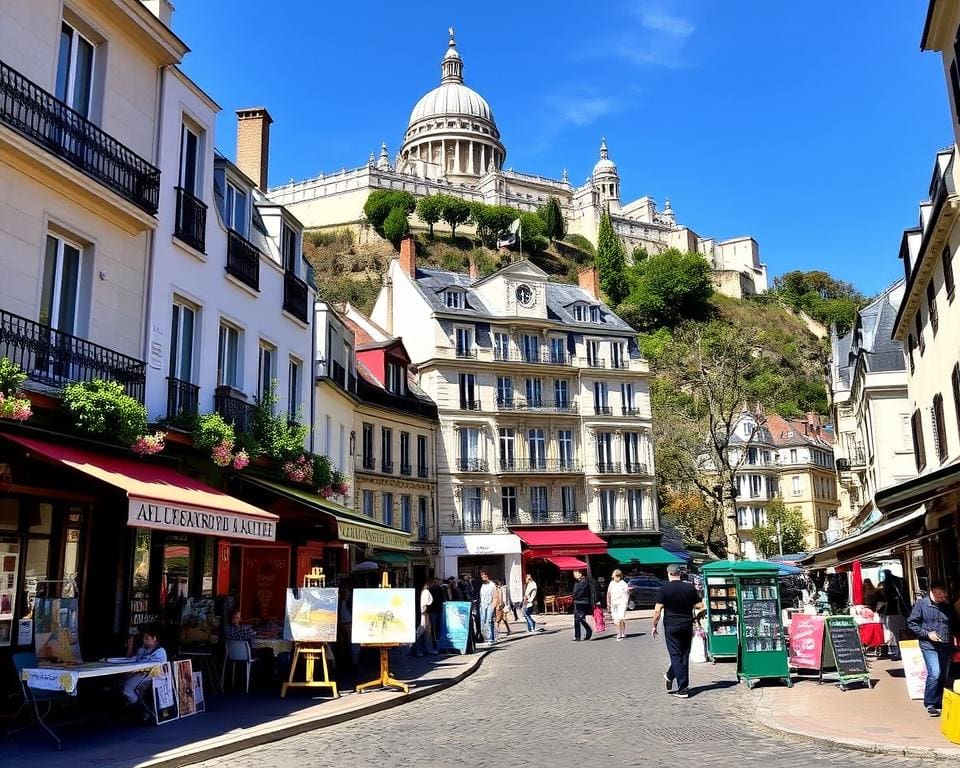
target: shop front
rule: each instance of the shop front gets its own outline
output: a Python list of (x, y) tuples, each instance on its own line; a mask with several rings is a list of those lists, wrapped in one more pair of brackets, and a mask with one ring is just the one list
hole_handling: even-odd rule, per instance
[(627, 575), (654, 575), (660, 577), (664, 576), (666, 567), (671, 564), (686, 565), (687, 561), (677, 554), (672, 552), (661, 546), (614, 546), (610, 545), (608, 549), (608, 557), (616, 565), (612, 566), (620, 569)]
[(515, 529), (524, 546), (522, 558), (524, 572), (532, 575), (536, 581), (544, 598), (566, 595), (572, 590), (573, 580), (572, 571), (579, 570), (593, 576), (602, 575), (593, 573), (590, 563), (592, 557), (607, 554), (607, 542), (586, 528), (547, 528), (539, 527), (535, 529)]
[(459, 577), (465, 573), (478, 578), (480, 570), (485, 570), (492, 579), (517, 581), (514, 576), (520, 567), (521, 539), (516, 535), (508, 533), (494, 533), (492, 534), (443, 534), (441, 538), (442, 578)]

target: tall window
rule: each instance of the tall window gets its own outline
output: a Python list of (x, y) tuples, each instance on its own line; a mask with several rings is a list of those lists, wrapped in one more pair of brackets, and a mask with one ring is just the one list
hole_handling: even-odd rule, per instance
[(912, 333), (908, 334), (907, 345), (907, 351), (910, 373), (912, 374), (915, 369), (915, 357), (914, 359), (915, 341)]
[(569, 395), (569, 385), (567, 380), (559, 379), (554, 380), (554, 394), (555, 406), (561, 409), (568, 408), (570, 404)]
[(427, 436), (417, 435), (417, 455), (418, 477), (427, 477), (429, 473), (428, 457), (427, 450)]
[(524, 360), (528, 362), (540, 362), (540, 340), (538, 336), (533, 334), (524, 334), (522, 337), (522, 347)]
[(193, 375), (194, 348), (196, 312), (194, 308), (178, 299), (174, 299), (172, 310), (170, 346), (169, 378), (192, 383)]
[(363, 423), (362, 428), (362, 459), (364, 469), (373, 469), (375, 464), (374, 455), (373, 432), (373, 425), (368, 423)]
[(919, 409), (913, 412), (911, 419), (912, 440), (916, 466), (918, 471), (921, 471), (926, 465), (925, 451), (923, 438), (921, 417)]
[(86, 118), (90, 118), (93, 88), (95, 45), (67, 23), (62, 22), (59, 46), (55, 96)]
[(467, 410), (475, 410), (479, 407), (476, 400), (475, 378), (474, 374), (465, 374), (461, 373), (459, 376), (459, 386), (460, 408)]
[(459, 327), (455, 329), (456, 357), (472, 357), (474, 354), (474, 333), (472, 328), (465, 328)]
[(407, 475), (411, 474), (410, 437), (410, 432), (401, 431), (400, 436), (400, 470), (401, 474)]
[(508, 360), (509, 356), (510, 338), (509, 334), (501, 332), (496, 332), (494, 335), (494, 352), (496, 360)]
[(603, 361), (600, 352), (600, 342), (597, 340), (588, 340), (586, 344), (587, 358), (588, 367), (602, 367)]
[(429, 536), (428, 509), (428, 498), (421, 495), (418, 499), (418, 531), (420, 539), (427, 539)]
[(40, 323), (69, 334), (77, 335), (78, 329), (83, 250), (81, 246), (63, 238), (47, 234), (39, 317)]
[(933, 425), (934, 445), (938, 458), (941, 462), (945, 459), (948, 453), (943, 406), (943, 400), (942, 395), (938, 393), (934, 396), (932, 414)]
[(393, 428), (381, 427), (381, 467), (383, 472), (391, 473), (393, 469), (392, 438)]
[(462, 427), (459, 431), (461, 469), (468, 471), (477, 471), (480, 467), (480, 451), (479, 447), (480, 433), (477, 428)]
[(611, 354), (611, 363), (613, 368), (625, 368), (627, 364), (627, 360), (626, 345), (622, 342), (611, 342), (610, 348)]
[(569, 429), (562, 429), (557, 431), (558, 456), (561, 469), (573, 469), (575, 461), (573, 438), (573, 431)]
[(633, 383), (621, 383), (621, 401), (624, 415), (629, 415), (635, 413), (635, 391)]
[(921, 320), (921, 312), (918, 308), (915, 318), (914, 323), (917, 340), (917, 344), (921, 355), (923, 355), (925, 351), (925, 340), (922, 332), (923, 328)]
[(542, 398), (542, 380), (538, 378), (527, 378), (525, 383), (527, 407), (540, 407), (543, 405)]
[(531, 517), (534, 522), (543, 522), (547, 520), (548, 516), (548, 489), (544, 486), (531, 486), (530, 507)]
[(382, 519), (384, 524), (392, 527), (394, 520), (394, 495), (391, 493), (382, 493), (382, 500), (383, 514)]
[(552, 337), (550, 340), (550, 363), (561, 364), (566, 363), (566, 339), (563, 337)]
[(281, 222), (281, 253), (284, 269), (292, 274), (297, 275), (299, 270), (298, 269), (300, 250), (299, 238), (296, 231), (289, 225), (285, 222)]
[(944, 280), (948, 301), (952, 301), (955, 291), (955, 279), (952, 261), (952, 254), (948, 243), (944, 248), (941, 255), (941, 259), (944, 276)]
[(406, 370), (405, 366), (393, 361), (386, 362), (386, 387), (389, 392), (398, 395), (403, 395), (406, 390), (405, 386)]
[(444, 293), (446, 307), (456, 309), (461, 309), (464, 305), (464, 296), (462, 291), (447, 289)]
[(198, 132), (184, 124), (181, 126), (180, 153), (179, 186), (184, 190), (195, 197), (201, 197), (200, 184), (200, 137)]
[(926, 294), (928, 313), (932, 330), (935, 336), (938, 329), (938, 314), (936, 300), (936, 293), (932, 278), (926, 287)]
[(599, 306), (594, 305), (589, 307), (589, 313), (590, 321), (594, 323), (599, 323), (601, 320), (601, 311)]
[(616, 516), (616, 490), (612, 489), (602, 489), (599, 494), (601, 527), (602, 530), (610, 530), (614, 528)]
[(596, 414), (605, 414), (609, 415), (609, 409), (608, 386), (606, 382), (594, 382), (594, 405)]
[(642, 450), (644, 442), (642, 434), (638, 432), (624, 432), (623, 435), (626, 468), (628, 472), (639, 472), (640, 468), (643, 463)]
[(797, 474), (792, 477), (792, 494), (796, 496), (800, 495), (801, 491), (800, 478)]
[(613, 434), (610, 432), (597, 432), (596, 435), (598, 465), (601, 472), (606, 471), (613, 471)]
[(463, 516), (466, 527), (471, 530), (479, 530), (481, 527), (482, 511), (482, 489), (478, 487), (468, 487), (463, 490)]
[(626, 494), (627, 514), (629, 525), (632, 530), (641, 530), (645, 528), (644, 521), (643, 491), (639, 489), (629, 489)]
[(515, 430), (511, 428), (500, 428), (498, 437), (500, 462), (501, 469), (510, 470), (515, 468)]
[(955, 363), (951, 373), (951, 381), (955, 411), (955, 415), (957, 422), (958, 430), (960, 430), (960, 363)]
[(513, 383), (512, 378), (506, 377), (497, 377), (497, 403), (499, 407), (512, 408), (514, 404), (514, 400)]
[(412, 504), (410, 495), (400, 495), (401, 530), (410, 533), (412, 529)]
[(565, 520), (569, 520), (577, 515), (576, 500), (576, 491), (575, 486), (561, 486), (561, 511)]
[(528, 432), (528, 453), (530, 464), (530, 469), (545, 469), (546, 465), (546, 451), (545, 434), (543, 429), (530, 429)]
[(372, 518), (374, 515), (374, 495), (372, 490), (362, 490), (362, 510), (364, 515)]
[(288, 416), (290, 421), (295, 421), (301, 417), (300, 411), (301, 395), (302, 362), (298, 358), (290, 357), (288, 367), (288, 392), (287, 396)]
[(218, 385), (239, 388), (239, 365), (240, 331), (235, 327), (222, 321), (219, 329), (218, 352)]
[(517, 491), (516, 487), (510, 486), (503, 486), (501, 492), (501, 504), (502, 514), (505, 522), (512, 523), (518, 522), (517, 495)]
[(276, 375), (275, 367), (276, 361), (276, 352), (275, 348), (261, 340), (258, 350), (258, 373), (257, 396), (262, 400), (270, 394), (272, 382)]
[(225, 225), (245, 238), (248, 233), (248, 223), (249, 217), (247, 209), (247, 193), (233, 184), (227, 181), (225, 199)]

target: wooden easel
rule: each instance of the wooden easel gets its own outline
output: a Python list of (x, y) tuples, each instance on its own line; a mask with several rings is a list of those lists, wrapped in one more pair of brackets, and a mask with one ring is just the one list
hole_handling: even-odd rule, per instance
[[(379, 687), (393, 687), (398, 688), (405, 693), (409, 693), (409, 686), (401, 681), (397, 680), (390, 675), (389, 664), (389, 650), (399, 646), (396, 644), (390, 644), (388, 645), (380, 645), (380, 676), (373, 680), (356, 686), (356, 692), (361, 693), (367, 689)], [(390, 589), (389, 574), (385, 572), (382, 576), (381, 588)]]
[[(288, 688), (314, 687), (331, 688), (333, 698), (338, 698), (339, 694), (336, 681), (330, 679), (325, 651), (327, 643), (295, 643), (288, 679), (283, 683), (281, 691), (281, 699), (285, 697)], [(303, 579), (302, 587), (325, 587), (325, 578), (322, 568), (314, 567), (310, 574), (306, 574)], [(305, 663), (305, 681), (293, 681), (301, 657)], [(315, 664), (320, 660), (322, 671), (322, 678), (315, 680), (314, 675), (316, 669)]]

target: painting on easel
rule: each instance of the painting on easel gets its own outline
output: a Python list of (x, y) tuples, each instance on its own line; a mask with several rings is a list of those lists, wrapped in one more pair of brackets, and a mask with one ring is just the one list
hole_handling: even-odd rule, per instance
[(316, 643), (335, 642), (337, 635), (338, 599), (338, 588), (304, 587), (298, 590), (287, 589), (284, 639), (305, 643)]
[(416, 640), (415, 589), (377, 589), (355, 589), (353, 595), (352, 643), (370, 645), (411, 644)]

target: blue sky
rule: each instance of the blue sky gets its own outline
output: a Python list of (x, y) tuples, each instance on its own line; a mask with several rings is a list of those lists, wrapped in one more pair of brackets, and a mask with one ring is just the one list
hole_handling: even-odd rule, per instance
[(649, 194), (661, 203), (669, 196), (678, 219), (704, 237), (755, 236), (772, 277), (791, 269), (823, 269), (873, 294), (902, 274), (897, 255), (901, 231), (916, 222), (918, 202), (925, 196), (936, 149), (953, 141), (940, 55), (919, 50), (926, 0), (786, 3), (737, 0), (669, 0), (596, 3), (438, 2), (407, 3), (223, 0), (178, 0), (173, 27), (192, 49), (183, 68), (224, 108), (218, 124), (218, 147), (233, 157), (236, 108), (266, 105), (274, 118), (269, 173), (271, 185), (359, 165), (385, 140), (393, 156), (417, 98), (438, 84), (448, 25), (455, 26), (466, 82), (490, 102), (508, 152), (507, 167), (557, 177), (567, 167), (572, 183), (583, 183), (596, 159), (601, 134), (619, 166), (624, 202)]

